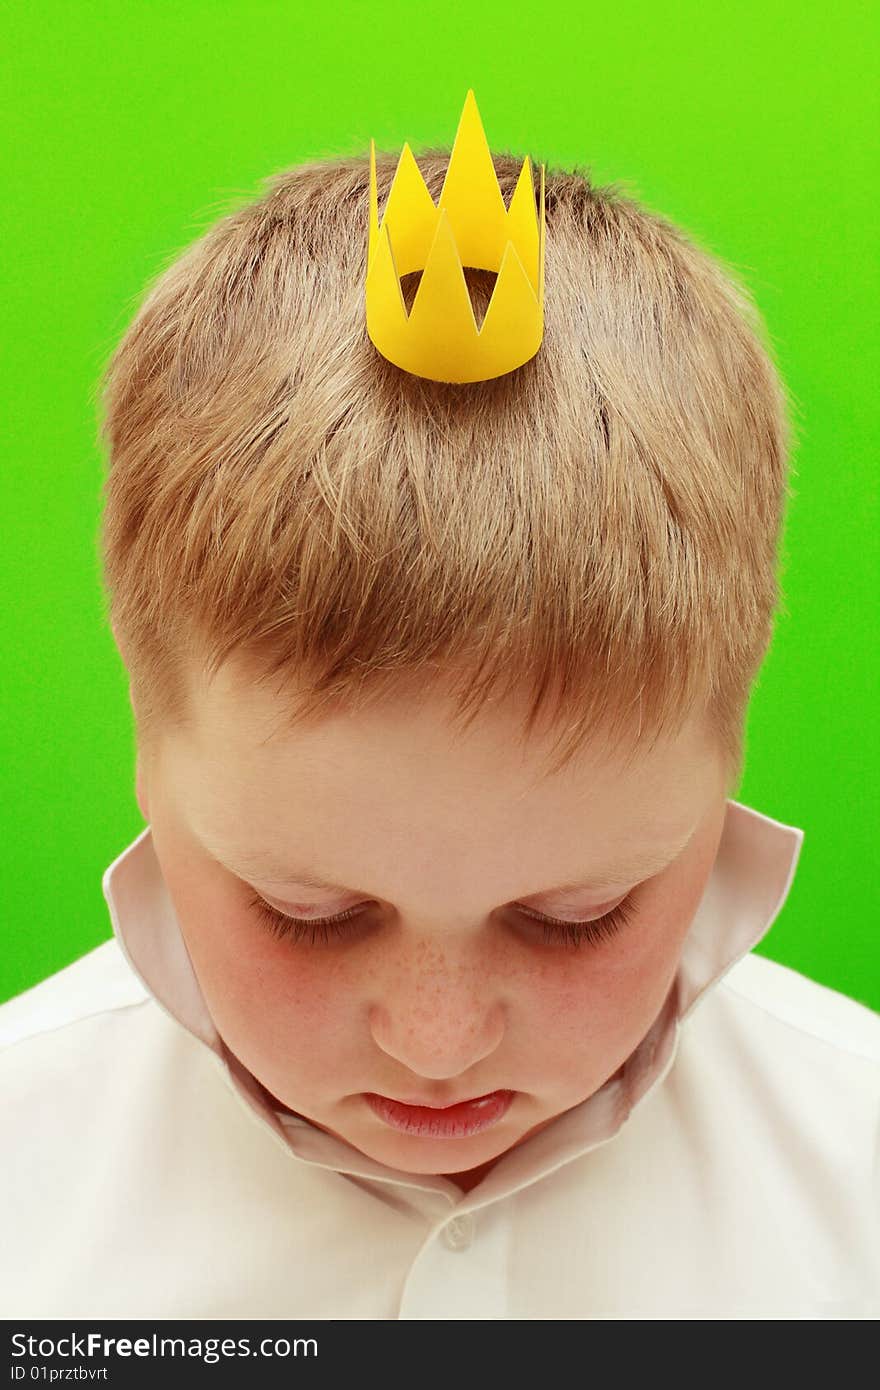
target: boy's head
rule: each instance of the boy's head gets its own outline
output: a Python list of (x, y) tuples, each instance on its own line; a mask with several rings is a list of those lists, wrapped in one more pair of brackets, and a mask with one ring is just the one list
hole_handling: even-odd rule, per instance
[[(771, 638), (789, 433), (784, 394), (748, 293), (674, 227), (579, 173), (546, 172), (545, 336), (537, 356), (510, 375), (464, 386), (430, 382), (392, 367), (366, 338), (363, 301), (370, 160), (353, 158), (304, 166), (273, 178), (263, 198), (226, 216), (160, 276), (107, 367), (104, 433), (110, 456), (102, 539), (111, 623), (129, 673), (138, 734), (138, 792), (197, 972), (223, 1038), (277, 1099), (385, 1161), (419, 1172), (471, 1172), (591, 1093), (619, 1066), (657, 1016), (718, 847), (726, 797), (739, 779), (748, 692)], [(520, 1093), (499, 1126), (462, 1141), (397, 1134), (363, 1108), (362, 1091), (455, 1100), (500, 1087)], [(286, 912), (312, 917), (356, 909), (341, 935), (319, 944), (276, 937), (253, 903), (256, 893)], [(595, 918), (624, 901), (634, 919), (615, 935), (577, 949), (543, 938), (533, 910), (572, 922)], [(436, 202), (449, 152), (434, 151), (417, 160)], [(522, 159), (493, 156), (506, 204), (511, 201)], [(466, 271), (479, 321), (495, 276)], [(380, 213), (398, 161), (377, 156)], [(594, 880), (616, 865), (610, 884), (560, 892), (561, 884)], [(272, 855), (291, 882), (245, 861)], [(305, 872), (332, 886), (308, 888)]]

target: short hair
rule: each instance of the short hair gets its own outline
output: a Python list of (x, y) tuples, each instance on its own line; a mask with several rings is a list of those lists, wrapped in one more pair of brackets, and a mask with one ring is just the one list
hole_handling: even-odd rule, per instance
[[(749, 690), (769, 645), (779, 594), (777, 567), (792, 429), (788, 399), (760, 313), (739, 276), (673, 224), (641, 206), (617, 185), (594, 187), (585, 169), (546, 171), (545, 335), (536, 357), (501, 378), (461, 385), (435, 382), (406, 373), (382, 358), (367, 337), (364, 304), (370, 171), (368, 154), (303, 164), (265, 179), (258, 198), (229, 209), (156, 276), (103, 370), (101, 436), (108, 454), (100, 545), (109, 618), (128, 672), (141, 742), (192, 718), (189, 675), (196, 659), (210, 679), (232, 655), (286, 698), (292, 724), (413, 680), (450, 683), (466, 723), (490, 696), (527, 696), (526, 732), (543, 711), (560, 727), (563, 763), (597, 733), (632, 750), (681, 729), (693, 710), (705, 712), (732, 784), (739, 779)], [(416, 159), (437, 204), (450, 150), (433, 148)], [(479, 324), (492, 293), (494, 273), (465, 270)], [(492, 155), (506, 206), (516, 187), (522, 156)], [(399, 156), (376, 153), (380, 218)], [(418, 271), (403, 281), (408, 308), (418, 285)]]

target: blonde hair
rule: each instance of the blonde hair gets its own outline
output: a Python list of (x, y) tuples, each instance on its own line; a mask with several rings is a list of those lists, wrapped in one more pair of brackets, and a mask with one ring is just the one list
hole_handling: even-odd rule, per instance
[[(300, 165), (267, 179), (260, 198), (225, 214), (157, 276), (103, 372), (101, 436), (109, 455), (101, 536), (109, 618), (129, 674), (141, 745), (192, 719), (190, 672), (195, 659), (210, 679), (233, 654), (259, 682), (277, 679), (292, 725), (407, 680), (450, 682), (466, 723), (491, 695), (529, 695), (528, 731), (548, 705), (562, 738), (561, 765), (600, 730), (613, 747), (635, 748), (681, 729), (694, 708), (704, 713), (722, 751), (731, 786), (739, 779), (748, 692), (770, 642), (778, 592), (776, 572), (791, 431), (784, 391), (760, 317), (744, 284), (676, 227), (612, 187), (593, 188), (585, 171), (546, 171), (545, 333), (537, 357), (504, 378), (464, 385), (436, 383), (404, 373), (380, 356), (367, 338), (363, 308), (370, 158), (366, 155)], [(417, 157), (435, 203), (440, 195), (450, 151), (437, 148)], [(492, 156), (505, 204), (513, 194), (522, 157)], [(496, 277), (469, 269), (466, 276), (480, 323)], [(380, 218), (399, 156), (377, 154)], [(407, 304), (414, 298), (418, 274), (405, 280)]]

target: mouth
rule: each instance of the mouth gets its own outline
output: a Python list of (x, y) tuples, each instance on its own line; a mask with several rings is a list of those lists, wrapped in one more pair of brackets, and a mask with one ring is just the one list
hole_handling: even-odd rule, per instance
[(413, 1135), (437, 1138), (455, 1138), (468, 1137), (499, 1122), (507, 1113), (517, 1092), (510, 1090), (502, 1090), (444, 1106), (399, 1101), (372, 1093), (364, 1093), (364, 1099), (375, 1115), (391, 1128)]

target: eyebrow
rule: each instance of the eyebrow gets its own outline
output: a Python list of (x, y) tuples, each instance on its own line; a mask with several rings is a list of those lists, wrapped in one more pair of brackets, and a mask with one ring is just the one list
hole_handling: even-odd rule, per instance
[[(600, 873), (547, 887), (527, 896), (531, 897), (575, 891), (611, 889), (625, 882), (636, 882), (661, 872), (684, 850), (693, 833), (692, 829), (678, 847), (659, 853), (651, 853), (614, 860)], [(359, 892), (321, 878), (306, 868), (294, 869), (265, 852), (229, 854), (226, 858), (247, 876), (255, 876), (272, 885), (285, 887), (296, 886), (319, 890)]]

